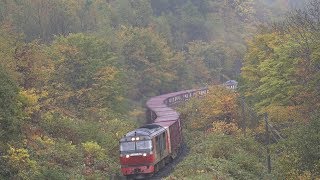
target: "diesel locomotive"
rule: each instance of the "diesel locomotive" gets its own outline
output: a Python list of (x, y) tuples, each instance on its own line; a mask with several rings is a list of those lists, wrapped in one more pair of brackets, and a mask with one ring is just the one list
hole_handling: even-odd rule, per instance
[(127, 177), (140, 178), (145, 178), (151, 176), (158, 171), (175, 158), (176, 158), (181, 148), (182, 142), (181, 120), (178, 112), (175, 111), (172, 107), (173, 105), (187, 100), (195, 96), (202, 96), (208, 92), (207, 87), (202, 89), (198, 89), (175, 92), (175, 93), (166, 94), (154, 97), (148, 100), (146, 104), (147, 108), (147, 116), (151, 124), (145, 125), (126, 134), (120, 141), (120, 161), (122, 174)]

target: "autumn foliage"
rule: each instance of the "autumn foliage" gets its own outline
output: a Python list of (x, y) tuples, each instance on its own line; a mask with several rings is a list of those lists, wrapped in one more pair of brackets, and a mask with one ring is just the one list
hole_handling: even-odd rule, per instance
[[(183, 115), (181, 116), (186, 116), (186, 124), (187, 128), (200, 130), (207, 131), (211, 131), (215, 128), (222, 129), (225, 127), (227, 132), (237, 129), (232, 126), (240, 124), (239, 113), (238, 99), (238, 95), (235, 91), (227, 89), (226, 87), (220, 86), (213, 86), (209, 88), (209, 93), (204, 97), (195, 98), (186, 104), (182, 107), (181, 111)], [(188, 112), (191, 110), (192, 108), (192, 112)]]
[[(271, 120), (287, 125), (291, 122), (311, 122), (310, 116), (319, 110), (319, 43), (318, 22), (312, 22), (317, 18), (310, 18), (300, 22), (285, 23), (290, 32), (268, 29), (256, 36), (257, 25), (264, 24), (272, 18), (277, 19), (292, 5), (299, 4), (301, 8), (303, 1), (265, 0), (113, 0), (0, 0), (0, 179), (105, 179), (119, 173), (118, 160), (118, 141), (125, 133), (141, 124), (145, 123), (145, 101), (152, 96), (180, 90), (202, 87), (213, 84), (220, 84), (228, 79), (237, 79), (242, 72), (241, 89), (236, 92), (214, 85), (207, 96), (194, 98), (180, 110), (185, 117), (184, 128), (193, 132), (186, 134), (191, 144), (200, 140), (192, 136), (209, 137), (200, 142), (201, 152), (210, 149), (203, 158), (210, 157), (205, 165), (194, 168), (187, 163), (187, 171), (177, 171), (197, 173), (201, 179), (219, 178), (256, 179), (263, 176), (259, 153), (254, 153), (254, 148), (259, 149), (252, 139), (233, 139), (241, 136), (243, 114), (238, 100), (240, 91), (258, 113), (269, 112)], [(314, 161), (306, 161), (302, 168), (296, 164), (294, 168), (284, 163), (282, 167), (302, 176), (311, 174), (317, 170)], [(312, 148), (307, 139), (317, 142), (316, 132), (303, 137), (302, 141)], [(297, 157), (307, 159), (315, 154), (304, 156), (301, 149)], [(198, 159), (199, 154), (195, 153), (191, 162)], [(217, 176), (207, 175), (217, 169)], [(317, 13), (317, 7), (309, 11)], [(292, 19), (301, 20), (301, 15)], [(191, 153), (198, 151), (195, 147)], [(222, 161), (218, 157), (226, 157)], [(290, 154), (290, 158), (297, 154)]]

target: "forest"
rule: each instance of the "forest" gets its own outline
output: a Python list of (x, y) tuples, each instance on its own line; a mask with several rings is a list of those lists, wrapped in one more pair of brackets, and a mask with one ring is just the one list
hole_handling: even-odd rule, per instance
[[(186, 89), (210, 86), (210, 92), (204, 99), (195, 98), (177, 108), (184, 119), (183, 128), (185, 140), (190, 153), (175, 169), (168, 179), (320, 179), (320, 48), (320, 3), (316, 0), (108, 0), (0, 0), (0, 179), (105, 179), (120, 173), (119, 158), (119, 139), (127, 132), (146, 123), (145, 103), (148, 98), (162, 94)], [(267, 172), (263, 114), (269, 114), (269, 120), (284, 139), (273, 139), (269, 147), (271, 151), (272, 171)], [(218, 86), (230, 78), (240, 82), (236, 92)]]

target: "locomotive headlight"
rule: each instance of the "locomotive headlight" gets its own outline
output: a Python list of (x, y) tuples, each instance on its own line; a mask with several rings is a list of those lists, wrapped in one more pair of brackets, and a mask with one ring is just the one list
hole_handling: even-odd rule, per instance
[(136, 137), (137, 142), (140, 138), (138, 137)]
[(144, 153), (143, 152), (143, 156), (146, 156), (148, 154)]
[(135, 140), (134, 136), (133, 138), (131, 138), (132, 141), (136, 141)]
[(127, 158), (129, 158), (131, 156), (127, 154), (126, 157)]

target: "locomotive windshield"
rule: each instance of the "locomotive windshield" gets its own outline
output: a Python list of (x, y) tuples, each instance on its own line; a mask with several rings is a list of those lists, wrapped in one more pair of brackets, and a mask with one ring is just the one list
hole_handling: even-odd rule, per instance
[(144, 141), (139, 141), (125, 142), (121, 142), (120, 145), (120, 151), (129, 151), (146, 150), (151, 150), (152, 148), (152, 144), (151, 140), (142, 140)]
[(135, 149), (135, 142), (122, 142), (120, 145), (120, 151), (134, 151)]
[(139, 150), (147, 150), (152, 148), (152, 144), (151, 140), (146, 140), (148, 141), (136, 141), (136, 149)]

